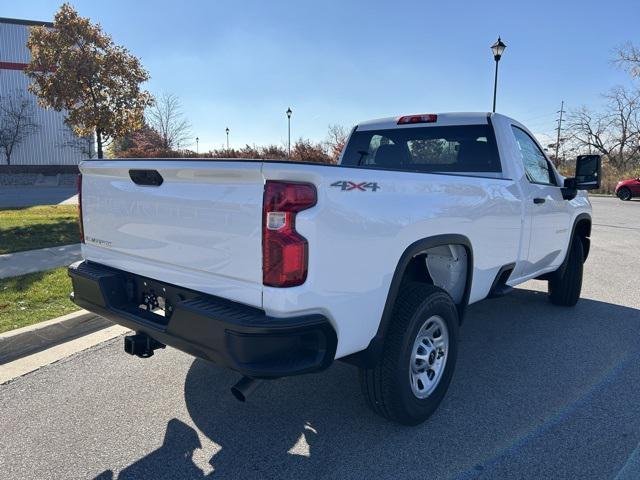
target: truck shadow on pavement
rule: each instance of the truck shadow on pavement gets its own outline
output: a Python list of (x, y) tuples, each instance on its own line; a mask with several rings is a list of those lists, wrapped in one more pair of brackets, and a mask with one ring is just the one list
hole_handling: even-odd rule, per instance
[[(553, 307), (542, 292), (518, 289), (508, 297), (482, 302), (471, 307), (461, 333), (460, 352), (455, 374), (447, 396), (434, 416), (419, 427), (404, 427), (387, 422), (368, 410), (360, 393), (355, 368), (337, 361), (327, 372), (265, 383), (243, 404), (233, 399), (228, 390), (239, 376), (198, 359), (189, 368), (184, 390), (187, 409), (196, 428), (216, 445), (205, 452), (210, 464), (208, 475), (192, 461), (192, 454), (202, 446), (196, 429), (174, 418), (168, 422), (163, 446), (120, 472), (119, 478), (287, 478), (291, 477), (330, 478), (446, 478), (552, 477), (603, 478), (616, 473), (640, 440), (640, 414), (634, 382), (640, 382), (640, 372), (637, 366), (640, 355), (640, 310), (583, 298), (575, 308)], [(575, 438), (589, 439), (589, 448), (578, 448)], [(97, 478), (112, 479), (110, 470)]]

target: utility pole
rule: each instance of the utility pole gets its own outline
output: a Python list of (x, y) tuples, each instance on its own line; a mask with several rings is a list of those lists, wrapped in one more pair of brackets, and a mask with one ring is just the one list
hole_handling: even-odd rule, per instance
[(559, 158), (559, 152), (561, 129), (564, 110), (563, 111), (564, 101), (562, 101), (561, 104), (561, 108), (559, 112), (556, 112), (560, 114), (558, 122), (557, 134), (557, 138), (555, 154), (555, 159), (556, 167), (558, 167), (560, 163)]

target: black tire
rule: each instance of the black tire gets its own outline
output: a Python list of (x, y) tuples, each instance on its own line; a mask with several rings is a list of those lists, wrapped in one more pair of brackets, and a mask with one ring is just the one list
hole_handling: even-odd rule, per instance
[(618, 190), (617, 195), (620, 200), (627, 201), (631, 199), (632, 198), (632, 194), (630, 190), (630, 189), (623, 187)]
[(552, 303), (557, 305), (566, 306), (574, 306), (579, 301), (582, 283), (584, 255), (583, 252), (583, 244), (579, 237), (574, 237), (570, 248), (568, 260), (565, 268), (553, 273), (548, 283), (549, 296)]
[[(403, 286), (395, 304), (393, 316), (387, 332), (381, 358), (374, 368), (360, 368), (359, 373), (361, 388), (368, 404), (376, 413), (390, 420), (406, 425), (416, 425), (425, 421), (436, 409), (442, 400), (450, 383), (456, 364), (459, 321), (456, 307), (450, 296), (443, 290), (432, 285), (410, 282)], [(423, 326), (434, 316), (440, 317), (446, 327), (448, 336), (448, 348), (439, 380), (434, 389), (426, 398), (419, 398), (413, 392), (411, 378), (414, 345)]]

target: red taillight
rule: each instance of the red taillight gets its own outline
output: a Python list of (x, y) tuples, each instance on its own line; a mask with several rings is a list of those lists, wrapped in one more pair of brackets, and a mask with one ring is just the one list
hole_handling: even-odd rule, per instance
[(80, 239), (81, 243), (85, 243), (84, 236), (83, 220), (82, 205), (82, 174), (78, 174), (77, 181), (78, 203), (78, 220)]
[(433, 123), (437, 121), (437, 114), (424, 114), (422, 115), (415, 115), (403, 116), (399, 118), (397, 123), (398, 125), (405, 124), (428, 123)]
[(299, 183), (276, 181), (267, 181), (265, 185), (263, 211), (263, 285), (278, 287), (289, 287), (302, 284), (306, 280), (308, 263), (308, 241), (295, 230), (295, 220), (297, 212), (313, 207), (317, 200), (317, 193), (314, 185), (307, 183)]

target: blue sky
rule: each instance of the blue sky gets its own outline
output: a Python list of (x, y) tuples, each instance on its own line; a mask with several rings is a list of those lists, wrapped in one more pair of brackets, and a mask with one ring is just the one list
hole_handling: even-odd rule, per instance
[[(640, 42), (637, 26), (640, 4), (637, 0), (581, 1), (388, 1), (225, 0), (213, 1), (118, 0), (102, 1), (76, 0), (71, 3), (139, 57), (152, 76), (147, 88), (154, 93), (167, 92), (180, 96), (196, 137), (200, 137), (200, 150), (224, 145), (225, 127), (229, 126), (231, 145), (286, 143), (287, 129), (285, 110), (292, 107), (292, 136), (323, 140), (329, 124), (337, 123), (349, 127), (362, 120), (400, 114), (446, 111), (486, 111), (491, 109), (494, 64), (489, 48), (499, 34), (508, 47), (501, 61), (497, 110), (521, 120), (537, 134), (552, 133), (561, 99), (568, 108), (601, 104), (600, 94), (615, 85), (629, 82), (627, 76), (611, 65), (612, 49), (626, 41)], [(61, 2), (42, 0), (0, 0), (0, 16), (50, 21)]]

